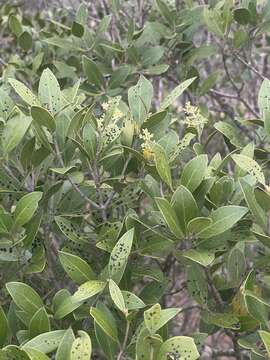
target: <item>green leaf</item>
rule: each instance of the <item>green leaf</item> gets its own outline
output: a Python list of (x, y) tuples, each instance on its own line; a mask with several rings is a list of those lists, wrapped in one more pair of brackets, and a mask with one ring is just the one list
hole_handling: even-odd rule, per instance
[(204, 20), (209, 30), (217, 36), (221, 38), (223, 38), (224, 34), (224, 30), (222, 25), (223, 23), (221, 15), (217, 9), (216, 8), (212, 9), (210, 9), (206, 7), (204, 7)]
[(213, 222), (206, 227), (201, 230), (197, 235), (201, 238), (209, 238), (215, 236), (224, 232), (230, 229), (234, 225), (247, 213), (248, 209), (246, 207), (230, 205), (228, 206), (221, 207), (214, 211), (210, 214), (210, 218)]
[(172, 187), (172, 183), (171, 172), (166, 152), (165, 151), (162, 146), (156, 143), (155, 143), (153, 147), (154, 156), (156, 168), (158, 173), (161, 178), (170, 188)]
[(247, 183), (244, 179), (239, 179), (239, 183), (244, 196), (246, 202), (257, 223), (265, 229), (266, 229), (267, 223), (266, 215), (262, 208), (258, 204), (254, 194), (254, 191), (251, 185)]
[(121, 279), (126, 266), (129, 255), (131, 251), (133, 240), (134, 234), (134, 230), (133, 228), (129, 230), (118, 240), (111, 253), (108, 266), (109, 272), (110, 277), (117, 282)]
[(31, 118), (27, 116), (25, 116), (22, 112), (18, 112), (14, 117), (12, 117), (9, 119), (4, 127), (1, 138), (1, 146), (4, 153), (4, 154), (8, 154), (18, 146), (22, 140), (29, 128), (31, 123)]
[(52, 352), (58, 348), (59, 344), (61, 341), (66, 332), (65, 330), (56, 330), (48, 332), (39, 335), (27, 342), (23, 345), (22, 349), (26, 349), (31, 348), (38, 350), (46, 354)]
[(159, 304), (155, 304), (149, 309), (144, 312), (144, 320), (145, 324), (151, 335), (153, 335), (166, 324), (182, 310), (178, 308), (171, 308), (162, 310)]
[(5, 349), (0, 350), (0, 356), (1, 360), (30, 360), (29, 356), (27, 354), (24, 350), (19, 349), (17, 346), (13, 345), (8, 345), (10, 346), (3, 348)]
[(176, 213), (174, 209), (166, 199), (162, 198), (155, 198), (156, 203), (164, 219), (172, 233), (178, 238), (182, 238), (183, 236), (179, 222)]
[(201, 249), (195, 250), (197, 249), (191, 249), (182, 252), (176, 253), (176, 257), (178, 257), (178, 253), (181, 257), (182, 256), (205, 267), (210, 265), (214, 260), (215, 259), (215, 255), (214, 252), (209, 251)]
[(239, 330), (240, 325), (238, 317), (232, 313), (220, 313), (208, 312), (204, 312), (203, 314), (203, 318), (207, 323), (216, 325), (217, 326), (230, 329)]
[(189, 221), (198, 216), (199, 212), (196, 202), (192, 194), (185, 186), (181, 185), (176, 189), (176, 190), (173, 195), (171, 200), (171, 204), (175, 212), (179, 222), (181, 229), (185, 234), (187, 230), (187, 225)]
[(135, 340), (136, 340), (136, 359), (138, 360), (151, 359), (156, 359), (159, 348), (162, 342), (162, 339), (160, 335), (156, 334), (151, 336), (151, 335), (149, 331), (146, 327), (142, 326), (141, 326)]
[(200, 185), (206, 174), (208, 161), (207, 155), (202, 154), (196, 157), (189, 161), (185, 166), (182, 172), (181, 178), (180, 183), (181, 181), (181, 185), (185, 186), (190, 192), (192, 192), (197, 189), (199, 185)]
[(2, 347), (5, 343), (6, 342), (9, 330), (9, 327), (7, 318), (4, 311), (2, 307), (0, 305), (0, 325), (1, 323), (0, 330), (0, 347)]
[(155, 334), (159, 327), (159, 324), (161, 316), (161, 308), (160, 304), (155, 304), (149, 309), (145, 311), (144, 312), (144, 322), (151, 335)]
[(160, 106), (160, 111), (163, 110), (164, 110), (172, 104), (191, 84), (197, 78), (195, 77), (194, 77), (187, 80), (186, 80), (173, 89), (173, 90), (162, 102)]
[(240, 154), (235, 154), (231, 156), (233, 157), (232, 158), (239, 167), (244, 171), (249, 174), (253, 177), (255, 181), (265, 185), (265, 178), (261, 168), (259, 164), (253, 159), (247, 156)]
[(50, 330), (50, 323), (48, 315), (44, 307), (42, 307), (34, 314), (30, 321), (29, 328), (30, 337), (32, 338), (42, 333), (51, 331)]
[(95, 321), (98, 325), (110, 338), (116, 342), (118, 342), (118, 338), (117, 334), (118, 332), (117, 330), (116, 323), (110, 321), (106, 314), (102, 309), (98, 308), (91, 307), (90, 311), (90, 315), (94, 318)]
[(239, 285), (242, 279), (242, 277), (245, 273), (246, 269), (246, 262), (245, 257), (243, 253), (238, 246), (234, 246), (231, 250), (228, 256), (227, 265), (228, 263), (228, 271), (230, 279), (233, 285)]
[(39, 350), (31, 348), (27, 348), (23, 351), (28, 354), (30, 359), (33, 360), (50, 360), (48, 356), (47, 356), (42, 352), (39, 351)]
[(265, 111), (270, 111), (270, 80), (266, 78), (265, 78), (262, 83), (258, 94), (258, 104), (260, 111), (263, 116), (264, 112)]
[(164, 53), (164, 49), (165, 50), (162, 46), (157, 46), (148, 48), (143, 52), (142, 57), (142, 65), (146, 67), (148, 67), (155, 64), (160, 60)]
[(55, 122), (53, 117), (50, 113), (50, 112), (46, 110), (46, 109), (39, 106), (32, 106), (31, 109), (31, 115), (34, 121), (35, 122), (41, 127), (43, 126), (47, 128), (48, 130), (53, 131), (55, 130)]
[(7, 121), (13, 108), (14, 108), (14, 103), (10, 96), (1, 88), (0, 89), (0, 118), (2, 118), (6, 121)]
[(268, 322), (269, 304), (270, 303), (266, 302), (258, 296), (252, 292), (248, 290), (245, 290), (244, 295), (245, 306), (246, 306), (248, 312), (254, 319), (258, 321), (264, 326), (268, 326)]
[(109, 88), (113, 89), (118, 87), (121, 86), (128, 76), (130, 74), (131, 70), (130, 66), (126, 65), (124, 65), (120, 67), (115, 71), (113, 72), (111, 78), (109, 82)]
[(15, 37), (19, 37), (22, 32), (23, 32), (22, 26), (16, 15), (12, 14), (9, 16), (8, 23), (9, 27), (12, 32), (17, 36)]
[(71, 173), (77, 170), (78, 169), (74, 166), (67, 166), (69, 167), (59, 168), (51, 168), (50, 170), (54, 172), (55, 173), (62, 175), (66, 175)]
[(94, 159), (96, 155), (97, 147), (97, 140), (96, 131), (92, 124), (90, 123), (88, 123), (84, 126), (83, 131), (83, 141), (84, 147), (88, 155), (91, 160), (95, 160)]
[(79, 301), (77, 302), (76, 303), (73, 299), (70, 293), (66, 289), (62, 289), (57, 292), (53, 300), (54, 304), (54, 312), (55, 312), (54, 317), (56, 320), (61, 319), (68, 315), (78, 308), (83, 303)]
[(179, 358), (193, 360), (198, 359), (200, 356), (194, 341), (191, 337), (181, 336), (177, 336), (169, 339), (163, 343), (159, 351), (159, 352), (157, 360), (166, 360), (168, 359), (167, 354), (171, 354), (171, 356), (178, 356)]
[(103, 82), (103, 76), (100, 70), (96, 64), (93, 60), (84, 55), (82, 58), (83, 68), (83, 70), (86, 76), (87, 76), (88, 82), (89, 82), (95, 85), (99, 88), (102, 88)]
[(75, 226), (73, 223), (62, 216), (56, 216), (55, 219), (57, 225), (63, 234), (69, 239), (75, 243), (80, 244), (87, 242), (79, 228), (80, 227)]
[(72, 280), (78, 284), (82, 284), (89, 280), (92, 280), (96, 278), (96, 276), (89, 264), (84, 260), (77, 256), (66, 252), (60, 251), (59, 252), (59, 259), (64, 269)]
[(71, 31), (74, 36), (81, 38), (84, 34), (84, 26), (81, 24), (75, 21), (74, 21), (72, 25)]
[(251, 20), (251, 15), (248, 9), (243, 7), (244, 8), (239, 8), (234, 10), (234, 18), (239, 24), (243, 25), (247, 25)]
[(117, 308), (121, 311), (126, 315), (128, 314), (123, 295), (120, 289), (116, 283), (111, 279), (109, 281), (109, 289), (110, 295), (113, 301)]
[(39, 83), (38, 94), (40, 100), (43, 107), (44, 107), (53, 115), (59, 112), (62, 106), (62, 97), (60, 87), (58, 82), (56, 78), (52, 72), (48, 67), (47, 69), (43, 70)]
[(140, 78), (137, 84), (128, 90), (128, 101), (132, 116), (135, 121), (141, 124), (145, 121), (148, 115), (151, 105), (153, 94), (153, 87), (150, 81), (147, 80), (144, 76), (140, 76)]
[(78, 331), (79, 338), (76, 338), (73, 342), (71, 350), (70, 360), (87, 360), (91, 359), (92, 347), (91, 339), (90, 338), (88, 334), (84, 331)]
[(262, 330), (259, 330), (258, 332), (262, 340), (268, 355), (270, 358), (270, 333), (266, 331)]
[(15, 79), (9, 78), (8, 80), (10, 84), (16, 92), (22, 99), (24, 101), (31, 106), (40, 106), (40, 104), (38, 98), (32, 93), (30, 89), (26, 87), (23, 83)]
[(172, 14), (167, 4), (169, 3), (168, 1), (166, 5), (166, 1), (158, 0), (156, 0), (157, 5), (160, 12), (163, 17), (168, 21), (169, 25), (174, 22), (174, 20), (172, 16)]
[(236, 126), (233, 125), (229, 123), (222, 121), (220, 121), (216, 123), (215, 122), (214, 127), (221, 133), (229, 140), (231, 144), (237, 147), (243, 147), (245, 143), (242, 135), (236, 127)]
[(270, 141), (270, 111), (266, 110), (264, 112), (264, 127), (266, 134), (268, 138), (268, 141)]
[[(108, 360), (115, 360), (116, 355), (119, 351), (118, 347), (118, 343), (114, 341), (111, 337), (106, 334), (96, 321), (94, 321), (94, 325), (96, 338), (100, 347)], [(116, 324), (111, 312), (104, 304), (99, 302), (96, 307), (103, 312), (106, 319), (111, 323), (111, 327), (116, 328)]]
[(75, 339), (74, 333), (73, 332), (71, 328), (69, 328), (65, 333), (60, 342), (56, 353), (55, 360), (70, 360), (70, 354), (73, 342)]
[(12, 298), (17, 307), (19, 308), (31, 316), (33, 316), (37, 311), (38, 310), (43, 307), (43, 303), (42, 300), (35, 290), (34, 290), (28, 285), (24, 283), (20, 282), (8, 282), (6, 285), (7, 290)]
[(33, 40), (31, 34), (27, 31), (23, 31), (20, 35), (18, 41), (20, 46), (23, 50), (27, 51), (31, 49), (33, 44)]
[(42, 192), (32, 192), (30, 193), (25, 195), (19, 200), (17, 204), (14, 212), (15, 224), (21, 226), (25, 224), (29, 221), (30, 221), (38, 207), (38, 204), (43, 194)]
[(124, 299), (125, 305), (128, 310), (135, 310), (143, 308), (146, 306), (145, 304), (139, 297), (132, 293), (128, 291), (122, 291), (122, 294)]
[(86, 300), (103, 291), (106, 285), (106, 282), (95, 280), (90, 280), (79, 286), (78, 290), (74, 293), (72, 297), (72, 301), (77, 302), (85, 301)]

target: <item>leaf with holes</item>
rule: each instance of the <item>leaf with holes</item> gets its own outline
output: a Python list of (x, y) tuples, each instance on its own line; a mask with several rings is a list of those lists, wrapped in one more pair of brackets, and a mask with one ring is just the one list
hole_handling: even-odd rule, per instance
[(71, 328), (69, 328), (65, 333), (60, 342), (55, 356), (55, 360), (66, 360), (70, 358), (70, 354), (73, 342), (75, 339), (74, 333), (73, 332)]
[(128, 313), (123, 295), (120, 289), (116, 283), (111, 279), (109, 281), (109, 290), (111, 298), (116, 306), (123, 314), (127, 315)]
[(146, 306), (145, 304), (139, 297), (132, 293), (128, 291), (122, 291), (122, 294), (124, 299), (125, 305), (128, 310), (135, 310), (143, 308)]
[(164, 110), (172, 104), (191, 84), (197, 78), (195, 77), (194, 77), (187, 80), (186, 80), (180, 84), (175, 88), (170, 93), (162, 102), (160, 106), (160, 110)]
[(157, 171), (161, 179), (170, 187), (172, 187), (172, 183), (171, 172), (166, 152), (165, 151), (162, 146), (158, 144), (154, 144), (153, 148), (155, 163)]
[(261, 113), (263, 116), (264, 111), (269, 111), (270, 109), (270, 80), (266, 78), (265, 78), (262, 83), (258, 94), (258, 105)]
[(149, 112), (153, 95), (153, 87), (150, 81), (149, 81), (143, 76), (141, 76), (137, 84), (128, 90), (128, 101), (132, 116), (135, 121), (141, 124), (145, 121)]
[(102, 281), (94, 280), (90, 280), (79, 286), (79, 287), (77, 291), (73, 294), (72, 299), (73, 302), (79, 302), (84, 301), (103, 291), (106, 285), (106, 282)]
[(11, 112), (14, 107), (14, 103), (10, 96), (4, 91), (0, 88), (0, 118), (2, 118), (6, 121), (10, 115)]
[(39, 335), (27, 342), (23, 345), (22, 349), (26, 349), (31, 348), (38, 350), (46, 354), (52, 352), (57, 349), (58, 346), (66, 332), (65, 330), (55, 330), (53, 331), (44, 333)]
[(78, 331), (78, 333), (79, 337), (74, 340), (71, 348), (70, 359), (71, 360), (87, 360), (91, 359), (92, 349), (92, 345), (91, 340), (88, 334), (84, 331)]
[(232, 158), (239, 167), (244, 171), (249, 174), (253, 177), (255, 181), (265, 185), (265, 179), (261, 166), (253, 159), (247, 156), (240, 154), (236, 154), (232, 155)]
[(80, 231), (80, 228), (76, 225), (62, 216), (55, 216), (55, 221), (58, 227), (65, 236), (69, 239), (75, 243), (82, 244), (87, 242), (87, 240), (84, 235), (83, 231)]
[(39, 84), (38, 93), (39, 98), (41, 103), (50, 113), (54, 115), (59, 112), (62, 106), (62, 97), (60, 87), (58, 82), (56, 78), (52, 72), (49, 68), (46, 68), (42, 73)]
[(177, 336), (171, 338), (164, 342), (160, 348), (157, 360), (166, 360), (168, 359), (167, 355), (170, 355), (174, 357), (179, 357), (179, 359), (184, 359), (195, 360), (199, 358), (200, 356), (194, 341), (191, 337), (181, 336)]
[(40, 104), (39, 100), (31, 91), (28, 87), (27, 87), (21, 82), (15, 79), (10, 78), (9, 81), (10, 84), (16, 92), (22, 99), (24, 101), (29, 105), (32, 106), (40, 106)]
[(124, 271), (127, 263), (128, 258), (130, 254), (132, 246), (134, 234), (134, 229), (131, 229), (125, 233), (118, 241), (114, 247), (111, 253), (108, 266), (109, 270), (109, 274), (112, 279), (117, 282), (119, 282), (122, 277)]

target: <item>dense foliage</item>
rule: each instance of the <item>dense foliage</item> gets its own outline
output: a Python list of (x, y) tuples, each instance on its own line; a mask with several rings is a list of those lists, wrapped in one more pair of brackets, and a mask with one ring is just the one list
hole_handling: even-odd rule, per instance
[(269, 176), (270, 108), (270, 82), (267, 78), (270, 23), (270, 2), (257, 0), (192, 1), (116, 1), (81, 3), (75, 12), (69, 7), (26, 10), (7, 4), (1, 6), (1, 46), (0, 129), (1, 139), (0, 198), (0, 302), (0, 360), (85, 360), (89, 359), (182, 360), (226, 358), (261, 360), (270, 357), (269, 301), (270, 297), (270, 237), (269, 222), (270, 200)]

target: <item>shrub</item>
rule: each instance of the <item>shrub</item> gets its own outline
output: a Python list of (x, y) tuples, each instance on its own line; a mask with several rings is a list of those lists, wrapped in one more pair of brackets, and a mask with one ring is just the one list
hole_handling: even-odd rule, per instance
[[(3, 52), (2, 85), (0, 91), (1, 136), (0, 206), (0, 264), (2, 272), (0, 319), (0, 359), (85, 359), (149, 360), (215, 358), (223, 355), (243, 359), (265, 359), (270, 352), (269, 313), (269, 224), (270, 196), (268, 182), (268, 143), (270, 135), (270, 113), (269, 80), (265, 78), (259, 87), (257, 103), (251, 105), (247, 99), (251, 95), (239, 84), (249, 84), (251, 72), (261, 79), (265, 76), (241, 54), (249, 45), (263, 40), (245, 32), (244, 27), (264, 37), (268, 30), (267, 5), (263, 8), (251, 1), (239, 8), (231, 1), (218, 1), (215, 7), (186, 5), (183, 11), (164, 1), (158, 0), (139, 29), (131, 18), (132, 4), (122, 5), (115, 2), (108, 14), (100, 19), (98, 26), (90, 24), (86, 5), (81, 5), (73, 19), (62, 10), (56, 16), (57, 20), (48, 20), (43, 12), (31, 17), (8, 5), (3, 5), (3, 35), (12, 33), (14, 44), (24, 59)], [(200, 68), (210, 56), (223, 61), (224, 80), (218, 71), (202, 78)], [(227, 66), (233, 60), (228, 53), (230, 48), (247, 74), (232, 75)], [(195, 46), (197, 29), (201, 29), (219, 45)], [(235, 101), (235, 114), (231, 115), (231, 104), (222, 102), (221, 97)], [(222, 334), (225, 347), (213, 342), (217, 334)], [(230, 89), (225, 92), (213, 89), (221, 83)], [(126, 16), (129, 23), (128, 29), (120, 20)], [(192, 320), (196, 325), (186, 327), (185, 323)], [(184, 61), (178, 66), (178, 55)], [(219, 106), (216, 114), (212, 106)], [(235, 119), (235, 115), (246, 119)]]

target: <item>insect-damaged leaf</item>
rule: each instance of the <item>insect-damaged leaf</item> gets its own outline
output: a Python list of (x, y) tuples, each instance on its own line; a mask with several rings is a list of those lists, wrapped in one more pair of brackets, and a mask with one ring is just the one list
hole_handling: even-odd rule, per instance
[(109, 274), (112, 279), (117, 282), (119, 282), (122, 277), (124, 271), (126, 266), (129, 255), (131, 251), (133, 241), (134, 233), (134, 229), (131, 229), (125, 233), (118, 241), (114, 247), (111, 253), (108, 266), (109, 268)]

